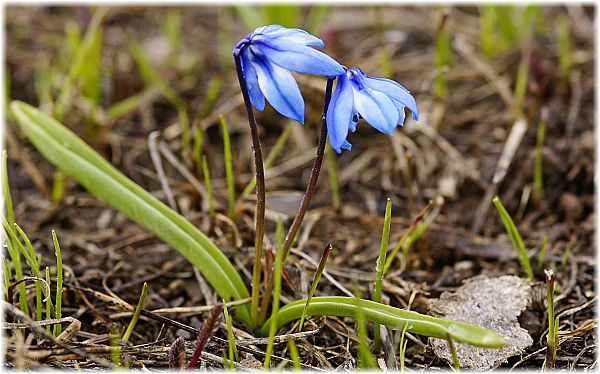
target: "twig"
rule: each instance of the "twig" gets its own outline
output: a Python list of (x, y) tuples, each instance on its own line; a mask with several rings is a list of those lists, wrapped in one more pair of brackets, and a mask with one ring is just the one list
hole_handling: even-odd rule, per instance
[(164, 192), (170, 207), (177, 212), (177, 206), (172, 190), (171, 190), (163, 168), (162, 162), (156, 145), (157, 139), (160, 135), (159, 131), (154, 131), (149, 134), (148, 139), (148, 143), (150, 155), (155, 168), (162, 188)]
[(527, 130), (527, 120), (523, 117), (519, 117), (514, 123), (506, 141), (499, 159), (496, 165), (491, 184), (487, 189), (476, 211), (471, 230), (474, 233), (478, 233), (482, 226), (491, 206), (491, 201), (497, 190), (498, 186), (504, 179), (507, 173), (509, 167), (520, 144)]
[(16, 319), (24, 321), (29, 325), (29, 328), (39, 335), (74, 354), (91, 361), (103, 367), (112, 368), (113, 365), (109, 362), (105, 360), (96, 358), (84, 351), (77, 348), (71, 347), (61, 341), (56, 340), (51, 334), (41, 327), (39, 323), (33, 320), (18, 309), (3, 301), (2, 303), (7, 313), (12, 315)]

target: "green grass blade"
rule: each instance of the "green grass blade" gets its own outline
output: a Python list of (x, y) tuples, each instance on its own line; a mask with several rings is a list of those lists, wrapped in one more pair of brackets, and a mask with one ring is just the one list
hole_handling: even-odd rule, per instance
[(399, 361), (400, 371), (403, 372), (405, 371), (405, 359), (406, 349), (408, 341), (405, 337), (406, 330), (408, 325), (404, 325), (406, 326), (402, 329), (402, 331), (399, 344), (399, 357), (400, 357)]
[(253, 30), (258, 27), (265, 25), (266, 23), (262, 13), (254, 6), (244, 5), (234, 5), (235, 10), (243, 22), (249, 30)]
[(306, 24), (307, 24), (306, 30), (310, 33), (314, 35), (318, 35), (320, 34), (330, 7), (329, 5), (322, 4), (318, 4), (312, 6), (307, 18)]
[(4, 284), (5, 288), (4, 289), (4, 294), (7, 299), (8, 299), (8, 291), (11, 283), (12, 273), (12, 268), (10, 260), (3, 255), (3, 266)]
[(236, 219), (235, 198), (235, 194), (234, 177), (232, 155), (230, 137), (229, 132), (228, 125), (224, 117), (220, 116), (219, 118), (223, 136), (224, 156), (227, 187), (228, 191), (228, 196), (229, 216), (234, 222)]
[[(276, 257), (274, 271), (274, 283), (272, 309), (272, 317), (277, 316), (279, 309), (279, 302), (281, 295), (282, 276), (281, 276), (283, 264), (283, 257), (284, 253), (283, 249), (284, 231), (282, 218), (278, 217), (276, 233), (277, 240), (276, 251)], [(277, 330), (277, 324), (271, 324), (269, 327), (269, 337), (264, 364), (264, 368), (266, 369), (270, 368), (270, 364), (274, 343), (274, 337)]]
[(267, 24), (276, 24), (281, 25), (285, 27), (299, 27), (299, 10), (298, 6), (289, 4), (278, 4), (274, 5), (262, 5), (262, 11), (263, 17)]
[(194, 130), (194, 134), (193, 149), (192, 153), (195, 167), (199, 176), (202, 172), (202, 162), (204, 147), (204, 130), (200, 126), (196, 126)]
[(548, 235), (544, 236), (543, 242), (539, 253), (537, 265), (538, 271), (541, 272), (544, 264), (544, 260), (546, 255), (548, 243)]
[[(71, 131), (52, 118), (47, 116), (28, 104), (16, 101), (11, 104), (11, 109), (23, 131), (42, 155), (78, 182), (92, 194), (104, 201), (177, 250), (201, 271), (203, 275), (221, 297), (227, 300), (247, 298), (249, 294), (244, 282), (228, 259), (209, 238), (183, 217), (168, 207), (116, 169)], [(249, 317), (249, 308), (245, 305), (237, 309), (236, 318), (251, 327), (254, 326)]]
[[(2, 238), (6, 238), (10, 239), (6, 241), (7, 246), (7, 250), (12, 261), (14, 267), (16, 278), (16, 282), (21, 282), (24, 278), (20, 254), (20, 251), (16, 247), (13, 237), (14, 233), (11, 227), (3, 224), (2, 233)], [(27, 302), (27, 293), (25, 285), (22, 281), (18, 286), (19, 292), (19, 307), (27, 316), (29, 313), (29, 308)], [(4, 216), (3, 218), (3, 223), (7, 221)]]
[[(502, 348), (505, 344), (504, 339), (495, 332), (472, 324), (438, 318), (396, 308), (368, 300), (345, 297), (313, 297), (306, 315), (322, 316), (356, 317), (358, 306), (364, 311), (366, 320), (385, 325), (390, 328), (400, 330), (407, 326), (407, 332), (446, 340), (448, 333), (457, 342), (483, 347), (494, 348)], [(278, 312), (275, 325), (278, 327), (300, 318), (305, 304), (307, 300), (298, 300), (283, 307)], [(273, 320), (273, 316), (267, 320), (259, 331), (263, 336), (267, 335)]]
[(290, 336), (288, 339), (288, 347), (291, 359), (293, 364), (294, 370), (298, 371), (301, 370), (301, 364), (297, 348), (295, 342)]
[(7, 162), (8, 158), (7, 151), (3, 149), (2, 170), (3, 186), (4, 208), (7, 218), (8, 222), (12, 225), (15, 221), (13, 206), (8, 176)]
[[(391, 210), (392, 204), (390, 198), (387, 198), (384, 219), (384, 224), (380, 248), (380, 254), (377, 260), (376, 267), (376, 276), (373, 300), (376, 302), (381, 303), (382, 293), (382, 287), (387, 250), (389, 242), (391, 223)], [(374, 324), (374, 334), (375, 350), (378, 351), (380, 342), (380, 331), (379, 324)]]
[(509, 236), (518, 258), (521, 265), (528, 277), (532, 282), (535, 280), (531, 266), (523, 240), (517, 228), (509, 214), (501, 203), (500, 199), (496, 196), (492, 201), (499, 213), (502, 221)]
[[(52, 237), (55, 250), (56, 261), (57, 281), (56, 287), (55, 308), (55, 318), (59, 319), (62, 318), (62, 305), (63, 283), (63, 268), (62, 255), (60, 247), (55, 230), (52, 230)], [(62, 331), (62, 327), (61, 324), (55, 324), (53, 331), (54, 336), (60, 335)]]
[(301, 316), (298, 331), (302, 331), (304, 321), (308, 307), (313, 296), (315, 292), (319, 281), (324, 269), (329, 254), (333, 247), (329, 242), (324, 249), (315, 274), (310, 291), (306, 300), (306, 303)]
[(166, 35), (169, 41), (170, 49), (170, 55), (175, 56), (179, 50), (182, 44), (182, 39), (180, 9), (171, 8), (166, 11), (165, 19), (161, 26), (162, 30)]
[(212, 185), (208, 166), (206, 156), (202, 156), (202, 168), (204, 177), (205, 185), (207, 191), (209, 206), (209, 214), (211, 218), (215, 218), (214, 199), (212, 189)]
[(239, 357), (236, 344), (235, 339), (233, 332), (233, 327), (232, 320), (229, 314), (226, 302), (223, 299), (223, 306), (224, 310), (223, 310), (227, 327), (228, 343), (228, 354), (230, 369), (234, 369), (235, 367), (234, 362), (239, 361)]
[(373, 355), (369, 349), (369, 345), (367, 333), (368, 327), (364, 312), (359, 302), (357, 303), (356, 324), (356, 333), (358, 337), (359, 342), (358, 349), (358, 367), (361, 369), (371, 369), (378, 368), (377, 362)]
[[(46, 298), (46, 318), (47, 320), (52, 318), (52, 302), (50, 297), (49, 294)], [(47, 283), (49, 287), (51, 283), (50, 275), (50, 271), (48, 266), (46, 266), (45, 271), (45, 275), (46, 283)], [(46, 329), (49, 333), (51, 330), (51, 326), (47, 324)]]
[(96, 40), (96, 35), (99, 31), (101, 24), (101, 22), (108, 9), (106, 8), (100, 8), (95, 11), (82, 41), (77, 46), (68, 74), (66, 81), (61, 90), (61, 94), (57, 100), (57, 103), (54, 109), (54, 113), (57, 118), (62, 119), (65, 108), (69, 100), (71, 94), (71, 90), (77, 78), (81, 78), (84, 69), (89, 61), (91, 51), (97, 41)]
[(208, 86), (203, 103), (202, 104), (199, 116), (200, 118), (204, 118), (210, 114), (218, 98), (221, 91), (222, 85), (222, 80), (223, 80), (221, 76), (216, 76), (209, 82)]
[(144, 282), (139, 300), (130, 322), (122, 338), (123, 341), (127, 342), (131, 336), (136, 325), (142, 310), (145, 304), (147, 296), (147, 282)]
[(148, 101), (160, 93), (159, 87), (155, 85), (153, 86), (149, 86), (143, 90), (139, 93), (135, 94), (117, 102), (111, 105), (106, 111), (107, 118), (109, 122), (113, 121), (121, 117), (133, 112), (138, 109), (141, 104)]

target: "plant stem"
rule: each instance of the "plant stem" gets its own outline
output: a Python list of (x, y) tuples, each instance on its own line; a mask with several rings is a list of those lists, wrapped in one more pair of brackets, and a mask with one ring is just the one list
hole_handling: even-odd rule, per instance
[(298, 213), (295, 218), (286, 235), (283, 248), (284, 254), (284, 263), (288, 256), (295, 238), (300, 227), (309, 204), (318, 179), (323, 159), (327, 136), (327, 129), (326, 116), (331, 96), (334, 77), (330, 77), (327, 81), (322, 119), (320, 136), (319, 138), (315, 160), (312, 168), (308, 185), (305, 193), (301, 201)]
[(265, 187), (263, 161), (257, 126), (253, 112), (241, 65), (240, 49), (234, 49), (234, 57), (238, 78), (244, 101), (247, 113), (252, 140), (252, 147), (254, 156), (256, 176), (256, 192), (257, 196), (256, 215), (255, 238), (255, 254), (253, 268), (251, 299), (251, 317), (253, 322), (257, 322), (258, 312), (260, 283), (262, 248), (264, 232), (265, 218)]

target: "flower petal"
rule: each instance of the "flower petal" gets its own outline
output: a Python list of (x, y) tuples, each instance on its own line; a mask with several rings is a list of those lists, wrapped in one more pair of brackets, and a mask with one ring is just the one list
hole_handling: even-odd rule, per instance
[(267, 35), (273, 38), (279, 38), (287, 40), (293, 42), (302, 44), (307, 45), (317, 46), (322, 48), (324, 46), (324, 42), (320, 39), (305, 31), (301, 29), (293, 28), (286, 28), (280, 25), (271, 25), (267, 26), (264, 26), (255, 30), (254, 33), (258, 34)]
[(327, 129), (330, 143), (332, 147), (337, 153), (341, 153), (341, 150), (344, 146), (348, 133), (349, 127), (352, 121), (353, 107), (353, 94), (351, 85), (345, 74), (337, 77), (337, 82), (336, 89), (329, 105), (328, 110), (326, 115)]
[(285, 116), (304, 124), (304, 101), (297, 84), (290, 72), (258, 56), (252, 55), (252, 61), (257, 72), (258, 82), (261, 90), (266, 98), (276, 111)]
[(398, 111), (391, 99), (390, 100), (386, 94), (367, 88), (360, 90), (354, 90), (354, 100), (355, 106), (360, 114), (371, 126), (384, 133), (391, 135), (393, 133), (398, 121), (399, 116)]
[(265, 106), (265, 99), (263, 94), (260, 89), (258, 80), (257, 73), (253, 65), (248, 56), (249, 51), (245, 51), (241, 54), (242, 68), (246, 84), (251, 102), (259, 111), (263, 111)]
[(257, 53), (262, 53), (272, 62), (288, 70), (295, 71), (301, 73), (329, 76), (335, 76), (344, 74), (344, 70), (340, 64), (330, 57), (323, 53), (305, 45), (292, 42), (281, 38), (275, 39), (269, 39), (263, 36), (258, 36), (253, 39), (251, 49)]
[[(342, 144), (341, 148), (349, 151), (352, 149), (352, 144), (347, 141), (345, 141), (343, 145)], [(340, 153), (339, 151), (338, 153)]]
[(388, 95), (395, 100), (406, 106), (411, 110), (413, 119), (418, 121), (418, 109), (415, 100), (408, 90), (393, 80), (382, 78), (371, 77), (365, 74), (362, 81), (368, 87), (374, 90), (382, 92)]
[(392, 100), (396, 107), (398, 111), (399, 117), (397, 125), (402, 126), (404, 126), (405, 115), (405, 111), (404, 110), (405, 106), (397, 101), (396, 100)]

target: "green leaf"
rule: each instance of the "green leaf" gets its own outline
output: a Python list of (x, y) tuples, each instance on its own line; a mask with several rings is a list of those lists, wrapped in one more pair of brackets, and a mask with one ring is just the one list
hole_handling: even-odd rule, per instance
[[(400, 330), (406, 326), (406, 331), (420, 335), (444, 339), (451, 336), (454, 341), (482, 347), (495, 348), (501, 348), (505, 346), (505, 341), (500, 335), (493, 331), (467, 323), (447, 320), (400, 309), (367, 300), (348, 297), (314, 297), (311, 302), (307, 311), (307, 315), (321, 316), (356, 317), (359, 308), (361, 309), (365, 320), (385, 325), (390, 328)], [(302, 314), (306, 300), (300, 300), (291, 303), (280, 309), (277, 315), (277, 327), (282, 326), (299, 318)], [(261, 335), (267, 335), (271, 324), (272, 318), (265, 322), (260, 331)]]
[[(201, 273), (223, 299), (227, 300), (247, 298), (249, 294), (244, 282), (228, 259), (210, 239), (182, 216), (178, 214), (116, 169), (72, 132), (60, 123), (24, 102), (13, 101), (10, 107), (20, 127), (42, 155), (73, 178), (91, 193), (158, 237), (178, 251), (199, 269)], [(252, 327), (248, 307), (245, 305), (237, 310), (236, 318)]]

